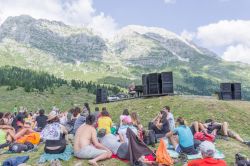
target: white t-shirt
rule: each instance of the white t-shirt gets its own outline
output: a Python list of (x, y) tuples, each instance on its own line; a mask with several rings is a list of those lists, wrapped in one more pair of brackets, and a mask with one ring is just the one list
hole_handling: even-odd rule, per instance
[(169, 123), (170, 130), (173, 131), (175, 128), (175, 122), (173, 114), (170, 112), (168, 112), (167, 119)]
[(132, 126), (125, 125), (124, 125), (120, 126), (120, 127), (118, 131), (119, 134), (123, 136), (124, 140), (124, 142), (128, 143), (128, 139), (126, 135), (127, 129), (128, 128), (130, 128), (137, 136), (137, 130), (134, 126), (130, 125)]

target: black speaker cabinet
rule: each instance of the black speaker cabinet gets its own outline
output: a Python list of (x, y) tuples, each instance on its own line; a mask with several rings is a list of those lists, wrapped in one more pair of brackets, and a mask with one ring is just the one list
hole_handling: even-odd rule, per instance
[(160, 94), (160, 84), (156, 83), (154, 84), (150, 83), (152, 84), (149, 84), (148, 90), (148, 94), (153, 94), (151, 95), (156, 94)]
[(96, 94), (96, 102), (97, 104), (102, 103), (106, 103), (107, 101), (108, 92), (107, 89), (99, 88), (101, 89), (97, 89)]
[(231, 83), (221, 83), (220, 86), (220, 91), (223, 92), (231, 92), (232, 91), (231, 87)]
[(241, 88), (241, 83), (221, 83), (220, 85), (221, 99), (224, 100), (240, 100), (242, 99)]
[(158, 84), (160, 80), (160, 76), (159, 78), (160, 75), (157, 73), (152, 73), (148, 74), (148, 83), (151, 84)]
[(221, 92), (221, 96), (222, 100), (232, 100), (233, 98), (232, 97), (232, 93), (230, 92)]
[(162, 83), (162, 94), (169, 94), (170, 92), (170, 94), (174, 93), (173, 87), (173, 83)]
[(143, 74), (142, 77), (142, 81), (143, 91), (143, 95), (147, 95), (148, 93), (148, 75), (147, 74)]
[(172, 72), (162, 72), (161, 75), (161, 79), (162, 83), (173, 83), (173, 76)]

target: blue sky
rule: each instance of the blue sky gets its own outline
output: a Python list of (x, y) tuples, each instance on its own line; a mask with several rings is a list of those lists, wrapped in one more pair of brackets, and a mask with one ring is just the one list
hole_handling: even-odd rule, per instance
[(250, 19), (250, 0), (177, 0), (173, 3), (165, 3), (164, 0), (94, 0), (94, 6), (97, 11), (101, 11), (108, 15), (112, 16), (117, 23), (119, 27), (125, 26), (131, 24), (137, 24), (147, 26), (153, 26), (162, 27), (172, 31), (180, 34), (184, 29), (190, 31), (194, 31), (200, 26), (205, 25), (222, 20), (236, 20), (240, 19), (243, 20)]

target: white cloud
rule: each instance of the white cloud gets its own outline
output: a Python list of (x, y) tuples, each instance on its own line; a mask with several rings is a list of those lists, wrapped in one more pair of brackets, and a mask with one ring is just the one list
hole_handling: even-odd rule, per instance
[(186, 30), (183, 30), (180, 36), (185, 39), (189, 41), (193, 40), (193, 38), (194, 38), (196, 34), (194, 32), (190, 32)]
[(209, 46), (214, 46), (216, 47), (221, 46), (225, 46), (229, 45), (242, 43), (245, 44), (250, 44), (250, 21), (238, 20), (233, 20), (231, 21), (225, 20), (221, 21), (217, 22), (219, 23), (215, 23), (204, 26), (198, 28), (197, 37), (197, 39), (201, 41), (204, 45)]
[(165, 0), (163, 1), (167, 4), (172, 4), (176, 2), (176, 0)]
[[(107, 16), (102, 13), (98, 13), (93, 6), (93, 0), (42, 0), (44, 1), (38, 0), (0, 0), (0, 7), (1, 5), (0, 14), (0, 24), (9, 16), (18, 16), (24, 14), (29, 15), (35, 18), (42, 18), (51, 20), (55, 20), (62, 21), (67, 24), (78, 26), (84, 26), (82, 25), (90, 26), (96, 31), (100, 32), (101, 29), (103, 25), (108, 26), (113, 28), (108, 31), (101, 31), (104, 36), (108, 36), (111, 34), (111, 30), (115, 30), (116, 24), (114, 20), (111, 16)], [(108, 35), (105, 33), (108, 32)]]
[(224, 59), (230, 61), (237, 61), (245, 63), (249, 63), (250, 65), (250, 48), (249, 46), (245, 46), (240, 44), (239, 45), (233, 46), (229, 46), (224, 53), (222, 57)]
[(195, 36), (195, 40), (196, 40), (203, 46), (212, 49), (224, 49), (224, 52), (222, 56), (225, 60), (234, 61), (239, 61), (250, 64), (250, 20), (223, 20), (216, 23), (214, 23), (204, 26), (202, 26), (198, 28)]
[(118, 26), (117, 25), (117, 24), (113, 18), (109, 16), (105, 16), (104, 13), (101, 13), (100, 15), (93, 17), (92, 21), (91, 22), (88, 27), (92, 28), (95, 31), (100, 33), (104, 35), (104, 37), (108, 38), (113, 36), (114, 35), (116, 31)]

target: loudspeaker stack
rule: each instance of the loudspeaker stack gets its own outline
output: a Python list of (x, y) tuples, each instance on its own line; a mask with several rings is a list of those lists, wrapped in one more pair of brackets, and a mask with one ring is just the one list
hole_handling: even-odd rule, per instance
[(160, 77), (158, 76), (161, 76), (157, 73), (152, 73), (148, 75), (148, 94), (160, 94)]
[(221, 83), (220, 86), (220, 99), (225, 100), (241, 100), (241, 84), (239, 83)]
[(145, 96), (166, 94), (172, 94), (174, 93), (173, 86), (173, 76), (172, 72), (164, 72), (160, 73), (156, 73), (144, 74), (142, 76), (143, 94)]
[(108, 92), (107, 89), (101, 88), (99, 89), (97, 89), (96, 94), (96, 103), (98, 104), (102, 103), (106, 103), (107, 101)]
[(148, 75), (147, 74), (143, 74), (142, 77), (142, 81), (143, 91), (143, 95), (148, 95)]
[(172, 72), (162, 72), (161, 75), (161, 80), (162, 90), (162, 94), (165, 94), (174, 93), (173, 86), (173, 76)]

